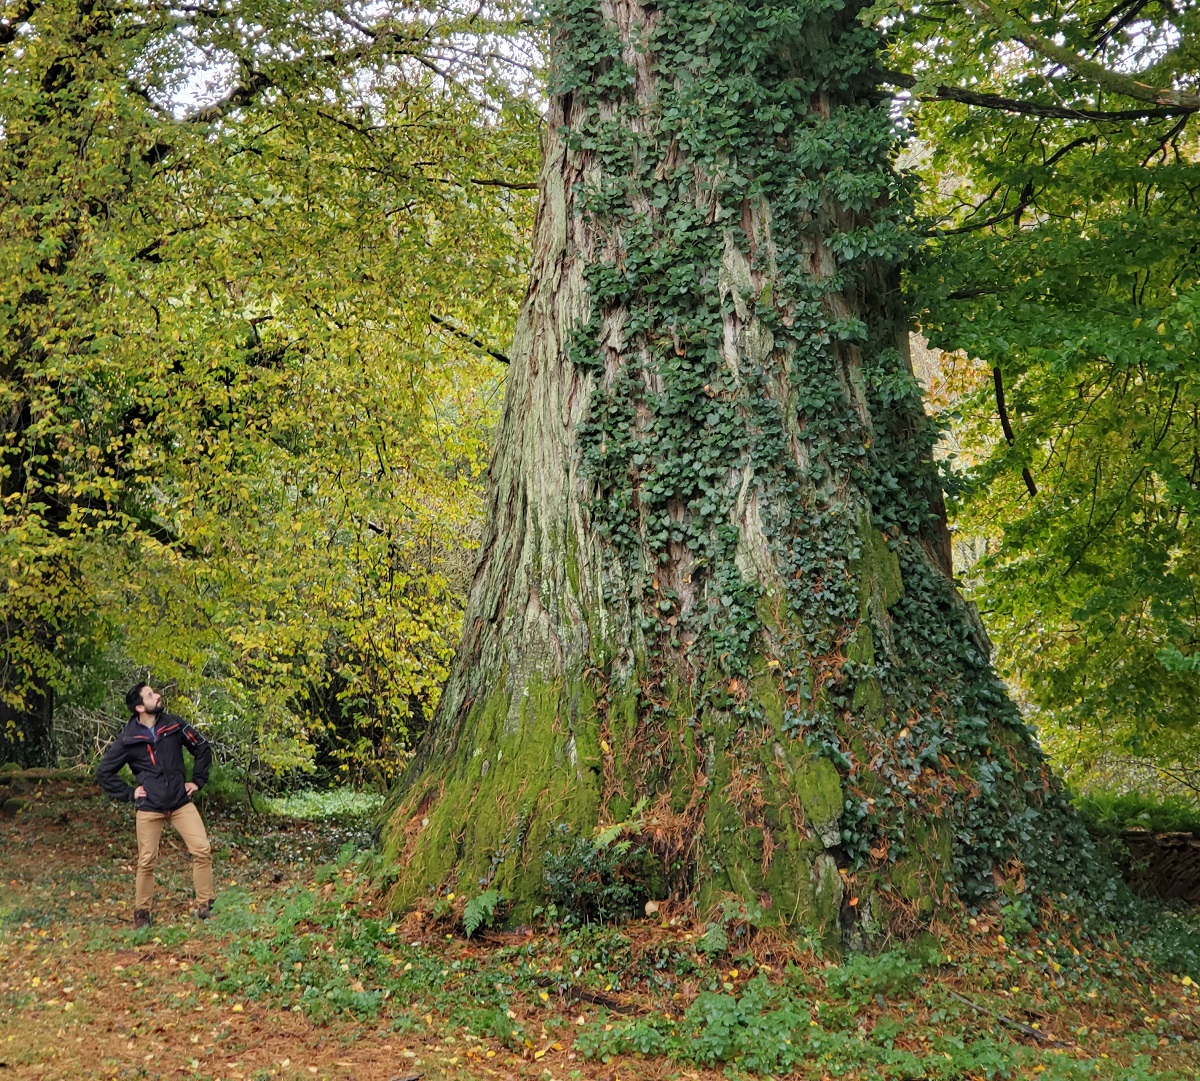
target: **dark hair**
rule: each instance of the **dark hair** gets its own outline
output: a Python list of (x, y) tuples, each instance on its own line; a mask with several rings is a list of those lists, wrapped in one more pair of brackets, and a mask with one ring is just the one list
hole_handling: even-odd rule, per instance
[(126, 704), (132, 715), (136, 717), (137, 711), (137, 707), (143, 705), (142, 692), (149, 684), (140, 682), (128, 690), (125, 697)]

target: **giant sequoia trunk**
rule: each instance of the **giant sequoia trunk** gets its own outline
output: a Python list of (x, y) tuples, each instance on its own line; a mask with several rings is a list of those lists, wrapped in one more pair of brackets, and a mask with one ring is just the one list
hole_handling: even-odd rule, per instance
[(1049, 869), (1030, 840), (1062, 821), (1050, 777), (990, 667), (985, 633), (952, 584), (943, 504), (929, 454), (934, 437), (909, 366), (897, 268), (906, 248), (903, 193), (888, 163), (896, 133), (874, 85), (876, 34), (856, 22), (857, 5), (768, 0), (562, 0), (551, 15), (552, 85), (530, 291), (519, 323), (492, 472), (489, 517), (459, 653), (427, 742), (390, 803), (387, 849), (399, 872), (397, 907), (433, 892), (497, 890), (526, 913), (542, 892), (542, 854), (566, 832), (589, 838), (597, 825), (623, 821), (660, 860), (655, 889), (706, 906), (737, 897), (764, 920), (861, 937), (886, 924), (921, 923), (942, 900), (1020, 890)]

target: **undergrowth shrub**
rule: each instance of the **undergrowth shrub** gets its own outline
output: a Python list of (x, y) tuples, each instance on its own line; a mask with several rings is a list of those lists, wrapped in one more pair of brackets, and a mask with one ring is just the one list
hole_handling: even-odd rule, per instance
[(580, 837), (571, 838), (569, 827), (559, 825), (555, 841), (544, 854), (544, 881), (548, 898), (566, 923), (607, 923), (622, 922), (638, 914), (650, 895), (657, 876), (657, 861), (644, 846), (627, 841), (607, 844)]
[[(910, 1026), (901, 1017), (882, 1017), (871, 1028), (863, 1028), (859, 1008), (801, 999), (757, 976), (745, 985), (740, 995), (702, 992), (680, 1020), (661, 1015), (586, 1026), (576, 1037), (575, 1048), (582, 1058), (606, 1062), (619, 1055), (663, 1055), (675, 1061), (710, 1067), (728, 1063), (732, 1076), (789, 1074), (804, 1069), (804, 1076), (861, 1076), (884, 1081), (961, 1081), (965, 1078), (1010, 1081), (1035, 1075), (1040, 1081), (1085, 1081), (1096, 1076), (1103, 1060), (1046, 1054), (1042, 1048), (1019, 1044), (971, 1019), (964, 1030), (923, 1029), (929, 1050), (918, 1053), (895, 1045), (898, 1037)], [(892, 953), (843, 974), (862, 995), (871, 987), (908, 986), (914, 961)], [(1115, 1075), (1123, 1081), (1148, 1081), (1155, 1076), (1150, 1056), (1136, 1055)], [(958, 1021), (965, 1007), (957, 1006)]]
[(1075, 797), (1075, 806), (1092, 832), (1101, 835), (1114, 835), (1129, 829), (1144, 829), (1154, 832), (1190, 832), (1200, 834), (1200, 804), (1197, 800), (1178, 795), (1156, 798), (1134, 793), (1120, 793), (1097, 791)]
[(906, 996), (914, 989), (924, 965), (921, 960), (898, 951), (890, 951), (877, 955), (852, 955), (843, 964), (828, 970), (825, 975), (826, 986), (830, 993), (845, 998), (853, 1005), (864, 1005), (876, 997), (895, 998)]
[(371, 821), (384, 799), (376, 793), (354, 790), (348, 786), (329, 789), (306, 789), (294, 791), (281, 796), (271, 796), (261, 797), (262, 805), (273, 814), (318, 822), (366, 823)]
[[(1054, 1038), (1068, 1038), (1064, 1009), (1125, 1010), (1130, 998), (1140, 1001), (1151, 955), (1188, 946), (1180, 921), (1158, 921), (1099, 952), (1075, 919), (1003, 951), (952, 961), (936, 947), (847, 957), (841, 965), (788, 964), (781, 974), (738, 953), (719, 966), (690, 935), (655, 940), (593, 921), (479, 951), (445, 943), (439, 930), (426, 945), (412, 942), (400, 924), (373, 907), (377, 854), (345, 846), (331, 865), (266, 897), (232, 887), (221, 894), (214, 920), (204, 927), (213, 955), (190, 968), (199, 1002), (222, 996), (283, 1003), (320, 1023), (340, 1017), (390, 1025), (394, 1032), (482, 1037), (521, 1057), (557, 1038), (583, 1058), (607, 1060), (619, 1055), (660, 1056), (678, 1064), (727, 1069), (731, 1076), (804, 1072), (804, 1076), (859, 1076), (880, 1081), (1020, 1081), (1147, 1081), (1151, 1078), (1192, 1078), (1189, 1072), (1156, 1073), (1151, 1055), (1164, 1041), (1186, 1039), (1185, 1019), (1159, 1006), (1152, 1027), (1115, 1036), (1098, 1031), (1080, 1039), (1079, 1058), (1023, 1042), (989, 1014), (1024, 1017), (1029, 1009), (1052, 1017)], [(600, 1007), (575, 1029), (569, 1017), (584, 1010), (565, 997), (583, 990), (611, 996), (656, 990), (659, 1011), (625, 1019)], [(712, 920), (733, 941), (737, 927), (753, 915), (730, 904)], [(481, 919), (503, 901), (495, 891), (475, 898)], [(980, 1010), (945, 986), (941, 969), (948, 968)], [(682, 1015), (672, 1003), (684, 1001), (685, 984), (690, 1004)], [(1131, 1018), (1149, 1026), (1140, 1005)]]
[(572, 970), (579, 972), (591, 972), (602, 973), (619, 987), (622, 975), (632, 970), (636, 961), (630, 938), (620, 932), (595, 925), (582, 925), (567, 929), (559, 936)]

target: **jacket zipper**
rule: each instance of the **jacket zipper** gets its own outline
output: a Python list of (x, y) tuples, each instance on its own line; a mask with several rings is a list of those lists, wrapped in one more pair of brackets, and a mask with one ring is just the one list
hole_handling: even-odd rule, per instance
[(148, 749), (152, 765), (157, 766), (156, 757), (152, 746), (148, 746)]

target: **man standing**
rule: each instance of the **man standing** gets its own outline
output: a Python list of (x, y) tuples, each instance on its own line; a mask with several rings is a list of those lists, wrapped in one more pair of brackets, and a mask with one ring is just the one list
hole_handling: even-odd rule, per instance
[[(97, 770), (97, 780), (104, 792), (122, 802), (136, 802), (136, 833), (138, 848), (134, 920), (135, 929), (150, 926), (155, 867), (164, 823), (170, 822), (185, 842), (191, 857), (198, 919), (209, 918), (215, 896), (211, 863), (211, 849), (201, 816), (190, 797), (206, 783), (212, 760), (211, 748), (199, 733), (177, 716), (164, 712), (162, 696), (147, 684), (139, 683), (127, 692), (126, 702), (132, 714), (130, 721), (106, 751)], [(194, 759), (193, 781), (186, 781), (182, 750), (186, 747)], [(138, 785), (133, 788), (118, 776), (118, 771), (128, 763)]]

